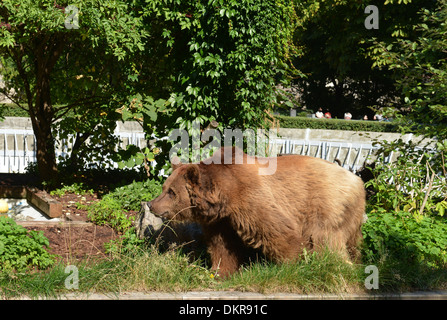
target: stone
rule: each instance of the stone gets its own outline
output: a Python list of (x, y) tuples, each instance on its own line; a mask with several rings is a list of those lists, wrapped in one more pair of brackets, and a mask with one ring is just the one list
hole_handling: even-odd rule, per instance
[(138, 214), (134, 223), (137, 235), (141, 239), (147, 239), (164, 248), (174, 248), (181, 247), (189, 251), (197, 252), (206, 248), (203, 239), (202, 229), (199, 224), (196, 223), (171, 221), (158, 217), (149, 210), (148, 202), (142, 202), (140, 211)]

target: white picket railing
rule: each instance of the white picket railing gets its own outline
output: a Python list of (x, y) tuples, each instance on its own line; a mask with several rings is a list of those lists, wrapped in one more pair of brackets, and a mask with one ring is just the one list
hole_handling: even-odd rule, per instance
[[(270, 148), (275, 148), (277, 154), (296, 154), (307, 155), (324, 159), (333, 162), (337, 159), (342, 166), (350, 170), (355, 171), (362, 167), (369, 157), (374, 154), (375, 148), (372, 144), (302, 140), (284, 139), (275, 139), (270, 142)], [(36, 145), (33, 130), (29, 129), (0, 129), (0, 172), (5, 173), (24, 173), (28, 164), (36, 161)], [(119, 147), (122, 148), (129, 144), (133, 144), (141, 148), (145, 137), (144, 132), (115, 132), (116, 135), (120, 137), (121, 141)], [(70, 147), (63, 143), (62, 146), (56, 150), (56, 156), (68, 156)]]
[(293, 154), (306, 155), (320, 158), (332, 162), (338, 161), (343, 167), (354, 172), (355, 172), (361, 168), (370, 160), (377, 148), (373, 144), (361, 143), (335, 142), (321, 141), (301, 140), (287, 139), (276, 139), (275, 141), (277, 154)]
[[(36, 162), (35, 138), (32, 130), (20, 129), (0, 129), (0, 172), (5, 173), (9, 173), (13, 172), (22, 173), (30, 162)], [(31, 139), (32, 143), (29, 143)]]
[[(0, 173), (24, 173), (29, 163), (36, 162), (36, 141), (33, 130), (29, 129), (0, 129)], [(118, 147), (122, 148), (129, 144), (132, 144), (142, 148), (142, 139), (143, 141), (146, 135), (142, 132), (115, 132), (121, 141)], [(69, 156), (70, 144), (69, 146), (64, 140), (56, 150), (56, 158)]]

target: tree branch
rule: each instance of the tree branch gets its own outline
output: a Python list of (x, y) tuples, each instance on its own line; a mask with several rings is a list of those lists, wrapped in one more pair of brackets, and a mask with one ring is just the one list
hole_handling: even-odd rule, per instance
[[(77, 100), (74, 102), (70, 104), (61, 107), (57, 109), (55, 113), (59, 113), (54, 117), (54, 121), (56, 121), (60, 119), (68, 113), (73, 107), (81, 105), (87, 106), (88, 105), (92, 105), (101, 101), (104, 97), (96, 96), (91, 96), (89, 97)], [(60, 113), (58, 112), (62, 111), (63, 109), (64, 111)]]
[(16, 105), (23, 110), (29, 112), (29, 110), (21, 105), (18, 100), (16, 100), (14, 96), (10, 95), (8, 91), (8, 88), (0, 88), (0, 93), (4, 95), (4, 96), (10, 100)]

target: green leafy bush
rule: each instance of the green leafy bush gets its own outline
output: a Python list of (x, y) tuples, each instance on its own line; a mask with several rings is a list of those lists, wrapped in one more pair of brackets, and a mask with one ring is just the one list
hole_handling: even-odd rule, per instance
[[(393, 142), (381, 142), (379, 153), (375, 167), (372, 171), (374, 177), (364, 185), (373, 192), (368, 202), (368, 220), (363, 226), (364, 243), (365, 247), (364, 252), (367, 259), (376, 261), (382, 257), (391, 257), (393, 261), (403, 265), (437, 267), (445, 268), (447, 264), (447, 220), (444, 213), (447, 206), (447, 194), (445, 162), (447, 148), (439, 142), (432, 146), (417, 145), (411, 142), (405, 144), (401, 139)], [(392, 152), (396, 155), (391, 163), (384, 161)]]
[(108, 225), (120, 233), (125, 233), (132, 225), (132, 221), (133, 217), (128, 217), (126, 213), (127, 212), (132, 210), (137, 212), (140, 208), (141, 201), (149, 201), (156, 197), (161, 191), (161, 184), (156, 180), (148, 180), (143, 182), (134, 182), (129, 185), (117, 188), (112, 192), (106, 195), (99, 201), (88, 207), (88, 218), (93, 222), (99, 225)]
[(412, 214), (404, 211), (392, 212), (387, 212), (384, 210), (377, 210), (369, 213), (367, 222), (363, 225), (362, 229), (364, 238), (364, 258), (369, 261), (376, 261), (381, 257), (387, 255), (407, 265), (423, 264), (429, 267), (438, 267), (445, 268), (447, 264), (447, 220), (443, 217), (433, 217), (423, 216), (420, 220), (416, 220)]
[(118, 254), (124, 254), (133, 252), (138, 247), (144, 246), (146, 243), (146, 239), (140, 239), (137, 235), (134, 228), (128, 228), (125, 232), (121, 237), (115, 240), (111, 240), (109, 243), (105, 243), (105, 248), (107, 253)]
[(10, 218), (6, 217), (0, 217), (0, 270), (12, 270), (21, 271), (34, 266), (43, 269), (47, 268), (55, 263), (55, 256), (47, 252), (46, 247), (48, 248), (49, 244), (48, 239), (44, 236), (42, 231), (29, 231), (23, 227), (16, 224), (16, 222)]
[(89, 220), (98, 225), (108, 225), (119, 233), (122, 233), (132, 226), (132, 221), (127, 215), (119, 200), (115, 199), (111, 194), (107, 194), (99, 201), (95, 203), (88, 207), (88, 216)]
[[(374, 193), (369, 202), (375, 209), (384, 209), (388, 211), (404, 211), (412, 213), (416, 219), (420, 219), (422, 215), (438, 215), (443, 216), (447, 207), (447, 174), (444, 161), (447, 157), (447, 146), (438, 142), (430, 148), (419, 146), (411, 142), (405, 143), (400, 139), (394, 142), (382, 142), (378, 151), (378, 156), (373, 173), (374, 178), (366, 183), (365, 186), (372, 189)], [(388, 163), (384, 161), (392, 152), (398, 155), (394, 160)]]
[(157, 180), (145, 180), (147, 181), (134, 182), (128, 185), (117, 188), (109, 194), (114, 198), (120, 202), (122, 206), (125, 210), (132, 210), (136, 211), (140, 209), (141, 201), (149, 201), (153, 199), (158, 196), (161, 192), (161, 183)]

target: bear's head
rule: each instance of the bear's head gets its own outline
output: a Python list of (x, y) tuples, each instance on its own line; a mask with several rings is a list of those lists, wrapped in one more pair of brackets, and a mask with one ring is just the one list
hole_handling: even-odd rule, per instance
[(167, 179), (164, 184), (160, 195), (149, 203), (151, 212), (160, 217), (171, 220), (186, 221), (203, 222), (213, 220), (213, 203), (218, 202), (213, 197), (215, 187), (212, 183), (212, 179), (209, 175), (207, 165), (201, 164), (181, 164), (173, 166), (173, 172)]

